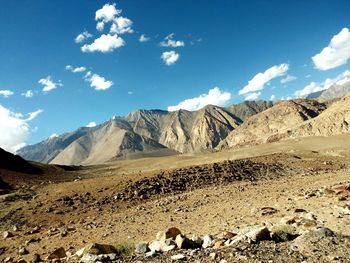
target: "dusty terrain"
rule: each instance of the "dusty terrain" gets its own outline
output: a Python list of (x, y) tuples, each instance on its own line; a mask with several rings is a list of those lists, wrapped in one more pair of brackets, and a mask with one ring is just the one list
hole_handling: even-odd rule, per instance
[[(309, 213), (313, 215), (313, 223), (304, 228), (326, 227), (338, 234), (350, 236), (350, 225), (349, 195), (341, 196), (329, 190), (341, 185), (345, 188), (350, 185), (350, 135), (342, 135), (326, 138), (314, 137), (217, 152), (117, 161), (102, 165), (85, 167), (72, 171), (57, 168), (52, 175), (32, 176), (15, 182), (19, 190), (1, 196), (0, 209), (0, 232), (8, 231), (12, 234), (0, 242), (0, 259), (12, 261), (23, 259), (30, 261), (36, 253), (45, 258), (58, 247), (63, 247), (68, 253), (72, 254), (89, 243), (120, 244), (124, 245), (153, 240), (157, 232), (173, 226), (179, 228), (187, 236), (194, 234), (201, 236), (208, 234), (215, 235), (227, 231), (237, 232), (246, 226), (257, 225), (271, 225), (279, 223), (282, 218), (294, 217)], [(328, 243), (316, 242), (319, 246), (311, 253), (294, 250), (292, 241), (276, 243), (272, 241), (265, 241), (244, 247), (235, 248), (223, 246), (186, 255), (187, 261), (210, 262), (285, 262), (331, 262), (337, 260), (344, 263), (350, 260), (349, 250), (350, 242), (345, 236)], [(119, 260), (123, 261), (171, 262), (170, 258), (165, 253), (148, 258), (138, 255)], [(18, 254), (21, 247), (25, 247), (25, 253)], [(170, 255), (179, 253), (172, 251)]]

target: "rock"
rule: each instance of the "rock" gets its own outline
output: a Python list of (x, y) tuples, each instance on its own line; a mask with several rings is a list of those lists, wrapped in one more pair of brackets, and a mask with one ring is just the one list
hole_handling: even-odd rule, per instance
[(283, 217), (280, 221), (281, 224), (292, 224), (296, 223), (296, 219), (298, 218), (294, 217)]
[(155, 251), (150, 251), (146, 253), (146, 257), (151, 257), (156, 255), (158, 253)]
[(302, 215), (302, 218), (313, 221), (316, 221), (317, 219), (317, 218), (312, 212), (308, 212), (308, 213)]
[(191, 239), (199, 248), (202, 247), (203, 241), (199, 236), (195, 235), (194, 234), (191, 238)]
[(33, 256), (33, 257), (30, 262), (33, 263), (43, 262), (42, 261), (42, 260), (40, 256), (40, 255), (35, 253)]
[(18, 254), (21, 255), (25, 255), (29, 253), (27, 249), (24, 247), (20, 247), (18, 251)]
[(189, 239), (185, 236), (181, 234), (180, 234), (176, 237), (175, 242), (176, 244), (179, 249), (196, 249), (194, 248), (198, 247), (195, 242)]
[(161, 242), (158, 240), (154, 240), (150, 242), (148, 246), (148, 248), (151, 250), (149, 251), (154, 251), (158, 252), (161, 251)]
[(276, 213), (278, 210), (272, 207), (265, 207), (261, 208), (262, 213), (260, 214), (264, 216), (266, 215), (270, 215)]
[(299, 235), (296, 233), (296, 228), (293, 226), (287, 224), (283, 225), (277, 225), (272, 227), (271, 229), (271, 233), (270, 233), (272, 240), (274, 240), (276, 242), (284, 242), (292, 240), (293, 240)]
[(170, 257), (172, 258), (170, 259), (175, 260), (186, 260), (186, 256), (183, 254), (177, 254)]
[(221, 233), (221, 237), (224, 239), (230, 239), (237, 235), (238, 234), (236, 234), (232, 232), (226, 231), (225, 231)]
[(57, 249), (52, 252), (47, 258), (48, 260), (57, 259), (65, 258), (67, 256), (66, 253), (65, 249), (62, 247), (61, 247)]
[(25, 259), (21, 258), (23, 259), (20, 259), (16, 262), (19, 263), (27, 263)]
[(10, 257), (6, 257), (4, 260), (4, 263), (12, 262), (14, 260)]
[(80, 262), (87, 263), (91, 263), (99, 261), (99, 259), (97, 255), (95, 255), (87, 253), (88, 254), (85, 254), (81, 257)]
[(294, 211), (294, 213), (303, 213), (308, 212), (304, 209), (300, 208), (296, 208)]
[(175, 239), (177, 235), (181, 234), (181, 232), (178, 228), (174, 227), (171, 227), (164, 231), (161, 231), (157, 233), (156, 238), (158, 240), (163, 240), (168, 239), (170, 238)]
[(3, 234), (3, 238), (6, 239), (14, 236), (13, 235), (12, 233), (8, 231), (4, 231)]
[(144, 253), (148, 252), (148, 243), (146, 242), (141, 242), (137, 244), (136, 244), (135, 248), (135, 252), (138, 253)]
[(262, 227), (258, 226), (252, 226), (254, 227), (249, 227), (247, 228), (243, 231), (245, 236), (249, 238), (250, 240), (254, 242), (258, 242), (264, 240), (270, 240), (270, 233), (267, 227), (266, 226)]
[(224, 246), (224, 241), (223, 240), (219, 240), (215, 242), (213, 248), (214, 249), (218, 249)]
[(114, 247), (110, 245), (104, 244), (93, 243), (89, 244), (83, 248), (76, 252), (76, 257), (77, 255), (80, 259), (83, 255), (88, 254), (94, 255), (107, 254), (118, 253), (117, 249)]
[(209, 235), (207, 235), (203, 237), (203, 242), (202, 246), (203, 248), (207, 248), (213, 245), (214, 241), (212, 237)]

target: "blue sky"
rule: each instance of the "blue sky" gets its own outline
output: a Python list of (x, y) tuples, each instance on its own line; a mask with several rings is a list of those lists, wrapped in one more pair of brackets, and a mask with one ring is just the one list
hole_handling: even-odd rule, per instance
[[(262, 1), (195, 1), (181, 0), (171, 1), (155, 0), (85, 1), (51, 0), (1, 1), (0, 16), (0, 123), (0, 133), (5, 134), (0, 141), (0, 146), (12, 151), (19, 145), (35, 143), (51, 135), (73, 130), (92, 122), (100, 123), (115, 115), (124, 115), (135, 109), (196, 109), (208, 103), (214, 103), (222, 106), (240, 102), (246, 99), (285, 99), (289, 97), (302, 97), (308, 92), (327, 88), (330, 84), (339, 83), (349, 78), (350, 7), (350, 1)], [(84, 31), (89, 37), (77, 44), (75, 38)], [(97, 23), (104, 24), (104, 30), (96, 30)], [(141, 42), (140, 37), (143, 33), (147, 41)]]

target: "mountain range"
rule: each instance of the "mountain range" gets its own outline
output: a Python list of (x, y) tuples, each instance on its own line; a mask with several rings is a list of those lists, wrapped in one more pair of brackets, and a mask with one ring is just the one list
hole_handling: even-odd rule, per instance
[(87, 165), (98, 164), (120, 159), (126, 159), (153, 156), (159, 156), (206, 151), (212, 151), (247, 145), (252, 145), (276, 141), (291, 138), (310, 136), (327, 136), (349, 132), (350, 114), (350, 94), (338, 100), (336, 94), (342, 94), (350, 87), (349, 82), (345, 84), (333, 86), (328, 90), (318, 95), (318, 99), (295, 99), (284, 101), (248, 101), (227, 107), (221, 107), (209, 105), (197, 111), (190, 111), (182, 110), (170, 112), (161, 110), (137, 110), (124, 117), (114, 117), (107, 121), (94, 127), (81, 127), (75, 131), (52, 137), (34, 145), (28, 145), (19, 150), (18, 154), (28, 160), (45, 163), (73, 165)]

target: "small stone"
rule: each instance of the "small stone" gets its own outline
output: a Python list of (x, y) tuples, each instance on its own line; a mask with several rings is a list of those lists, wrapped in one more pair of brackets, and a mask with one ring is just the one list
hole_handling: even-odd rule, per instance
[(13, 235), (12, 233), (8, 231), (4, 231), (3, 234), (3, 238), (6, 239), (14, 236)]
[(20, 247), (18, 251), (18, 254), (21, 255), (25, 255), (29, 253), (27, 249), (24, 247)]
[(202, 246), (203, 248), (207, 248), (212, 245), (214, 241), (213, 242), (213, 238), (209, 235), (207, 235), (203, 237), (203, 242)]
[(191, 238), (191, 239), (198, 247), (202, 247), (203, 241), (199, 236), (195, 235), (194, 234)]
[(4, 263), (12, 262), (14, 260), (10, 257), (6, 257), (4, 260)]
[(43, 262), (42, 261), (42, 260), (40, 256), (40, 255), (35, 253), (33, 256), (33, 257), (30, 262), (33, 263)]
[(88, 245), (76, 252), (76, 256), (80, 257), (79, 258), (86, 254), (96, 255), (105, 254), (109, 254), (116, 253), (118, 252), (116, 248), (113, 246), (105, 244), (92, 243)]
[(248, 237), (251, 241), (256, 242), (264, 240), (269, 240), (270, 238), (270, 233), (267, 227), (266, 226), (262, 227), (256, 226), (254, 227), (248, 227), (244, 235)]
[(149, 251), (154, 251), (159, 252), (161, 249), (161, 244), (159, 240), (154, 240), (150, 242), (148, 246), (148, 248), (151, 250)]
[(46, 258), (50, 260), (51, 259), (58, 259), (65, 258), (67, 256), (66, 253), (65, 249), (62, 247), (61, 247), (57, 249), (52, 252), (52, 253)]
[(236, 234), (228, 231), (224, 231), (221, 235), (223, 239), (230, 239), (234, 237), (235, 235), (236, 237)]
[(148, 243), (146, 242), (139, 242), (141, 243), (136, 244), (135, 248), (135, 252), (138, 253), (146, 253), (148, 250)]
[(193, 249), (197, 247), (196, 243), (189, 239), (185, 236), (181, 234), (179, 234), (176, 238), (175, 240), (176, 244), (179, 249)]
[(214, 244), (213, 249), (218, 249), (224, 246), (224, 241), (222, 240), (218, 240), (220, 241), (216, 241)]
[(171, 256), (171, 259), (174, 260), (185, 260), (186, 258), (187, 257), (183, 254), (178, 254)]
[(215, 260), (217, 256), (218, 255), (214, 252), (211, 252), (213, 253), (209, 253), (211, 254), (209, 255), (212, 260)]

